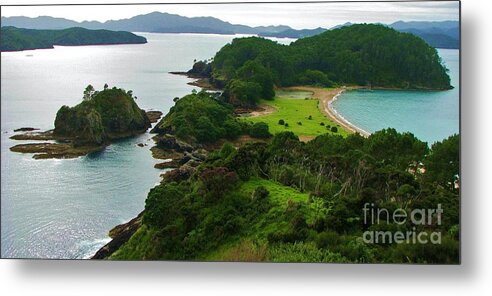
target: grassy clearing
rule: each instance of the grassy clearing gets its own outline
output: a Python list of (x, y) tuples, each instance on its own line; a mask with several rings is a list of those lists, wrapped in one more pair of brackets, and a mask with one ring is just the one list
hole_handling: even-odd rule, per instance
[(257, 221), (249, 228), (247, 232), (231, 240), (213, 252), (206, 255), (201, 259), (207, 260), (232, 261), (263, 261), (267, 259), (267, 249), (265, 245), (268, 233), (276, 231), (287, 230), (290, 226), (290, 222), (280, 219), (290, 203), (295, 202), (307, 202), (309, 195), (306, 193), (302, 193), (293, 188), (272, 181), (259, 178), (252, 178), (241, 185), (236, 191), (241, 193), (246, 198), (250, 197), (258, 186), (264, 186), (269, 192), (268, 198), (272, 203), (272, 208), (266, 213), (259, 217)]
[[(278, 111), (269, 114), (252, 117), (243, 117), (244, 120), (254, 123), (259, 122), (266, 122), (269, 126), (270, 132), (274, 134), (285, 131), (292, 131), (301, 138), (312, 138), (326, 133), (339, 134), (345, 137), (348, 133), (334, 122), (325, 116), (318, 108), (319, 101), (315, 99), (304, 99), (311, 93), (304, 91), (284, 91), (277, 91), (277, 95), (273, 101), (262, 101), (261, 104), (269, 105)], [(331, 127), (337, 127), (337, 133), (331, 131)], [(279, 124), (280, 119), (284, 121), (286, 125)]]
[(306, 202), (309, 197), (307, 193), (302, 193), (291, 187), (280, 184), (273, 181), (259, 178), (252, 178), (240, 186), (239, 191), (247, 196), (251, 196), (257, 187), (262, 186), (266, 188), (269, 192), (269, 199), (275, 204), (285, 209), (289, 200), (297, 202), (301, 201)]

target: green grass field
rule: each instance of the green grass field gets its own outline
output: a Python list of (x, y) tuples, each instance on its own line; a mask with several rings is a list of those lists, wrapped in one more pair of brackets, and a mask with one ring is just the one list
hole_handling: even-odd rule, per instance
[[(347, 132), (328, 118), (319, 110), (318, 105), (319, 101), (315, 99), (304, 99), (311, 94), (304, 91), (288, 91), (283, 90), (275, 92), (278, 94), (273, 101), (262, 100), (261, 104), (273, 106), (277, 111), (270, 114), (254, 117), (243, 117), (244, 120), (254, 123), (259, 122), (264, 122), (268, 124), (271, 133), (274, 134), (284, 131), (292, 131), (302, 139), (304, 137), (315, 137), (327, 133), (338, 134), (346, 137)], [(331, 132), (330, 128), (334, 126), (338, 128), (336, 133)], [(289, 126), (279, 124), (279, 120), (284, 120)]]
[(295, 189), (291, 187), (280, 184), (269, 180), (258, 178), (250, 178), (247, 182), (243, 183), (239, 189), (240, 192), (245, 194), (248, 196), (252, 195), (255, 190), (258, 186), (262, 186), (266, 188), (269, 192), (269, 198), (272, 202), (281, 207), (285, 209), (289, 200), (297, 202), (301, 201), (306, 202), (308, 199), (308, 194), (300, 192)]
[[(233, 238), (218, 249), (204, 256), (202, 260), (251, 261), (261, 260), (261, 258), (255, 258), (255, 253), (258, 251), (251, 241), (256, 240), (265, 240), (269, 232), (285, 230), (289, 229), (290, 225), (290, 221), (286, 221), (279, 219), (286, 210), (290, 202), (307, 202), (310, 194), (300, 192), (293, 188), (270, 180), (252, 177), (238, 188), (236, 191), (246, 198), (250, 197), (258, 186), (264, 186), (269, 192), (268, 199), (272, 202), (272, 207), (268, 212), (263, 214), (248, 230), (240, 236)], [(240, 253), (236, 254), (239, 247)]]

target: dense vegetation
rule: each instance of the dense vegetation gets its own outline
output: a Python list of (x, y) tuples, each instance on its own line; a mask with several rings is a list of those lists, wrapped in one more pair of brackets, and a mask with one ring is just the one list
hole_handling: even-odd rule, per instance
[(72, 46), (81, 45), (123, 44), (147, 43), (146, 39), (129, 32), (101, 30), (90, 30), (76, 27), (62, 30), (46, 30), (24, 29), (13, 27), (1, 27), (1, 51), (16, 51), (34, 49), (53, 48), (54, 45)]
[(327, 31), (316, 36), (300, 39), (288, 46), (279, 44), (273, 41), (256, 37), (238, 38), (223, 47), (215, 56), (211, 64), (212, 80), (217, 86), (225, 86), (225, 95), (233, 104), (253, 105), (260, 99), (268, 99), (273, 97), (273, 86), (289, 86), (299, 84), (307, 84), (323, 86), (330, 86), (334, 84), (352, 84), (385, 87), (425, 89), (451, 89), (449, 76), (436, 50), (420, 38), (408, 33), (402, 33), (382, 25), (360, 24)]
[[(189, 179), (164, 183), (151, 190), (147, 199), (142, 226), (124, 246), (113, 255), (113, 259), (175, 259), (198, 260), (202, 259), (225, 260), (331, 262), (386, 262), (457, 263), (459, 259), (459, 194), (456, 183), (459, 178), (459, 136), (455, 135), (429, 148), (410, 133), (399, 134), (393, 128), (374, 133), (368, 139), (355, 134), (347, 137), (324, 135), (304, 144), (291, 132), (278, 133), (269, 144), (262, 143), (248, 144), (237, 150), (227, 143), (220, 150), (211, 154)], [(407, 210), (437, 208), (440, 203), (444, 211), (441, 224), (415, 225), (408, 220), (403, 225), (392, 221), (369, 225), (364, 222), (364, 208), (367, 204), (390, 211), (400, 208)], [(439, 232), (443, 235), (440, 244), (398, 243), (369, 244), (363, 241), (363, 233), (368, 230), (381, 230), (423, 233)], [(435, 212), (431, 220), (436, 222)]]
[[(405, 22), (399, 21), (387, 26), (401, 32), (411, 33), (423, 39), (431, 46), (437, 48), (459, 49), (460, 44), (459, 37), (459, 22), (455, 21), (431, 22)], [(324, 28), (308, 29), (304, 29), (298, 30), (290, 28), (280, 32), (271, 32), (259, 33), (258, 36), (284, 38), (302, 38), (314, 36), (329, 30)], [(351, 25), (351, 23), (348, 23), (340, 25), (330, 29), (333, 29)]]
[(175, 104), (170, 110), (168, 114), (155, 126), (152, 132), (162, 134), (170, 134), (174, 135), (178, 138), (192, 144), (201, 143), (213, 143), (220, 139), (227, 139), (232, 140), (243, 134), (249, 134), (253, 137), (258, 138), (266, 138), (270, 136), (267, 125), (259, 123), (254, 124), (238, 120), (235, 115), (232, 106), (222, 101), (218, 95), (210, 94), (204, 91), (193, 93), (177, 100)]
[(101, 91), (96, 91), (90, 84), (84, 92), (84, 100), (79, 104), (73, 107), (62, 106), (56, 114), (54, 134), (58, 136), (73, 138), (74, 145), (78, 146), (85, 145), (101, 145), (107, 142), (111, 139), (129, 136), (134, 134), (143, 132), (150, 127), (150, 121), (144, 110), (140, 109), (134, 100), (132, 91), (127, 91), (114, 87), (110, 89), (105, 86), (105, 89)]

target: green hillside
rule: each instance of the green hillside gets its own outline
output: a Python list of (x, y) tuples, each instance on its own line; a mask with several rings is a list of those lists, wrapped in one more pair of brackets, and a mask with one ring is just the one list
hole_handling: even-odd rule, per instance
[(1, 51), (17, 51), (33, 49), (40, 49), (51, 48), (55, 45), (69, 46), (88, 45), (126, 44), (138, 44), (147, 42), (145, 38), (129, 32), (120, 31), (98, 30), (90, 30), (77, 27), (60, 30), (46, 30), (24, 29), (13, 27), (1, 27), (1, 43), (0, 47)]

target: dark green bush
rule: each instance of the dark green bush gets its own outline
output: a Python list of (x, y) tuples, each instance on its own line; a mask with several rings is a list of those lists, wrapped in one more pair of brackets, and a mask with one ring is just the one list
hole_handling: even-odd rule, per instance
[(253, 125), (250, 130), (250, 136), (256, 138), (260, 138), (260, 139), (264, 138), (268, 138), (271, 137), (271, 133), (270, 135), (268, 124), (267, 124), (263, 122), (258, 122)]

